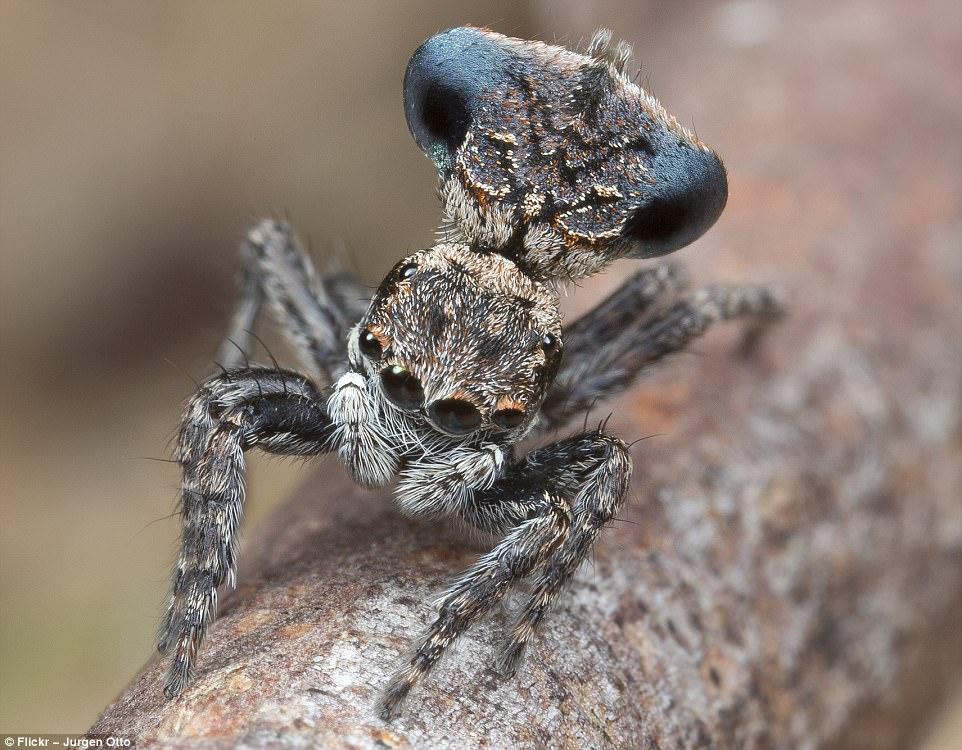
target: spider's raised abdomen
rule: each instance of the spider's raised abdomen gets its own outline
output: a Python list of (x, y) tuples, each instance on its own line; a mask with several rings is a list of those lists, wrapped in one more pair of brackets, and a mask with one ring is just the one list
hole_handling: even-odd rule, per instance
[(628, 77), (629, 45), (610, 45), (610, 34), (596, 34), (586, 56), (546, 44), (508, 38), (486, 29), (458, 28), (433, 36), (413, 55), (405, 77), (405, 107), (411, 133), (439, 168), (446, 221), (463, 233), (465, 242), (507, 253), (539, 277), (574, 278), (594, 273), (619, 256), (650, 257), (672, 252), (701, 236), (719, 216), (727, 199), (727, 173), (718, 157)]

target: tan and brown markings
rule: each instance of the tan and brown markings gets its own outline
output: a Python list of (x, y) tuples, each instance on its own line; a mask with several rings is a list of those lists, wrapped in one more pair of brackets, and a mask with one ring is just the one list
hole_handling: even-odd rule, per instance
[[(590, 553), (595, 540), (625, 504), (632, 468), (629, 446), (600, 425), (521, 453), (521, 440), (542, 437), (631, 385), (646, 370), (725, 319), (748, 318), (756, 331), (782, 314), (778, 299), (763, 286), (706, 287), (689, 294), (685, 275), (670, 263), (639, 271), (592, 311), (563, 328), (558, 302), (560, 282), (593, 274), (617, 256), (651, 257), (676, 250), (704, 233), (723, 209), (728, 186), (721, 161), (627, 78), (628, 45), (611, 45), (609, 33), (596, 35), (585, 55), (470, 27), (433, 36), (413, 55), (405, 77), (405, 110), (412, 135), (439, 168), (446, 239), (397, 263), (368, 301), (365, 289), (348, 276), (318, 275), (286, 222), (262, 221), (250, 230), (242, 249), (245, 271), (242, 293), (222, 353), (223, 370), (200, 386), (184, 414), (175, 452), (182, 469), (182, 541), (158, 646), (173, 653), (164, 692), (186, 698), (201, 640), (215, 613), (219, 586), (234, 581), (244, 490), (245, 452), (254, 449), (290, 457), (334, 453), (359, 484), (393, 484), (398, 507), (412, 516), (457, 518), (495, 538), (492, 548), (459, 576), (437, 600), (435, 616), (383, 691), (376, 710), (388, 720), (454, 641), (526, 578), (532, 585), (527, 599), (507, 629), (494, 665), (505, 678), (514, 674), (544, 618)], [(263, 308), (270, 309), (299, 353), (303, 372), (250, 365), (252, 330)]]
[[(556, 294), (548, 286), (525, 275), (510, 259), (494, 254), (481, 254), (461, 245), (443, 243), (403, 259), (388, 276), (365, 318), (366, 330), (374, 334), (392, 366), (401, 366), (419, 380), (428, 403), (441, 399), (461, 399), (477, 407), (488, 427), (494, 414), (503, 410), (533, 411), (540, 403), (544, 384), (550, 380), (561, 358), (561, 318)], [(559, 343), (545, 347), (545, 337)]]
[[(486, 29), (460, 28), (432, 37), (413, 57), (405, 79), (408, 120), (416, 140), (439, 166), (445, 220), (455, 236), (474, 246), (489, 247), (516, 257), (531, 273), (544, 278), (575, 278), (596, 272), (618, 256), (649, 257), (673, 251), (704, 232), (722, 210), (727, 196), (724, 168), (715, 154), (629, 78), (630, 47), (623, 43), (612, 45), (610, 32), (596, 33), (585, 55), (551, 45), (508, 38)], [(477, 64), (466, 69), (458, 63), (466, 53), (474, 56)]]

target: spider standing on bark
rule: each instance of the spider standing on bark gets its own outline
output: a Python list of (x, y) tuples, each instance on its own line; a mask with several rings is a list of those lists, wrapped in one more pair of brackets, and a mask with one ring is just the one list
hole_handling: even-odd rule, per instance
[[(756, 329), (782, 314), (778, 301), (764, 287), (710, 287), (686, 295), (683, 272), (670, 264), (642, 270), (588, 314), (563, 329), (557, 295), (560, 284), (597, 272), (618, 257), (648, 258), (672, 252), (701, 236), (719, 216), (727, 199), (726, 173), (719, 158), (625, 75), (631, 49), (599, 31), (584, 55), (471, 27), (436, 34), (413, 54), (404, 79), (405, 110), (411, 133), (439, 170), (444, 216), (440, 242), (399, 262), (367, 303), (361, 287), (351, 278), (318, 276), (286, 223), (263, 221), (250, 230), (243, 248), (245, 272), (242, 298), (231, 325), (221, 373), (207, 380), (188, 404), (175, 452), (183, 471), (183, 541), (158, 647), (173, 653), (164, 692), (171, 698), (187, 687), (200, 643), (215, 613), (218, 586), (234, 582), (238, 533), (244, 496), (244, 452), (254, 448), (283, 456), (336, 453), (358, 483), (374, 486), (395, 481), (400, 509), (413, 516), (455, 516), (500, 539), (442, 594), (435, 618), (383, 693), (377, 711), (388, 719), (457, 637), (501, 601), (516, 582), (530, 577), (533, 589), (509, 630), (495, 664), (504, 676), (513, 674), (539, 625), (626, 499), (632, 464), (627, 445), (601, 428), (586, 430), (519, 456), (515, 444), (556, 428), (629, 385), (650, 365), (681, 349), (715, 322), (748, 315)], [(266, 302), (300, 352), (306, 373), (246, 364), (255, 319)]]

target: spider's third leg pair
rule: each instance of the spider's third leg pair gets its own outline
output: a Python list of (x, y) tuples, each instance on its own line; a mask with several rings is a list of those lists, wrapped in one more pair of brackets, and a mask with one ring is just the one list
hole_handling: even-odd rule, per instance
[(545, 398), (536, 430), (544, 432), (558, 428), (573, 417), (584, 414), (597, 402), (605, 400), (629, 387), (651, 367), (669, 355), (683, 350), (716, 323), (742, 318), (749, 321), (744, 343), (751, 344), (765, 327), (783, 316), (785, 309), (777, 294), (765, 287), (748, 285), (724, 286), (712, 284), (682, 297), (688, 285), (687, 275), (679, 265), (663, 264), (635, 274), (599, 305), (564, 330), (565, 353), (561, 367)]
[(253, 331), (262, 308), (267, 302), (283, 333), (295, 348), (304, 367), (321, 384), (331, 383), (344, 369), (344, 340), (349, 329), (365, 312), (371, 295), (354, 277), (346, 273), (319, 275), (287, 222), (264, 219), (250, 228), (241, 246), (242, 270), (241, 294), (228, 328), (228, 333), (218, 354), (218, 361), (227, 371), (243, 366), (251, 352)]

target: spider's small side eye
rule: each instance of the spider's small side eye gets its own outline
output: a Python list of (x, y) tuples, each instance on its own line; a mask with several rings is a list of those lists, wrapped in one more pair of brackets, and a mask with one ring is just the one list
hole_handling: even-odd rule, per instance
[(550, 333), (546, 333), (542, 338), (542, 346), (545, 350), (550, 352), (554, 350), (558, 347), (558, 341), (557, 337)]
[(439, 427), (447, 432), (460, 435), (472, 432), (481, 425), (482, 419), (480, 412), (474, 405), (463, 399), (442, 399), (431, 404), (429, 408), (429, 413), (432, 419)]
[(378, 338), (369, 330), (361, 333), (358, 344), (361, 352), (367, 357), (372, 360), (379, 360), (383, 353), (383, 349)]
[(399, 270), (399, 274), (402, 279), (408, 279), (415, 275), (418, 269), (417, 264), (412, 262), (404, 265)]
[(420, 407), (424, 397), (423, 389), (418, 379), (409, 370), (397, 365), (386, 367), (381, 373), (381, 380), (384, 391), (388, 399), (395, 405), (404, 410), (412, 410)]
[(499, 427), (505, 430), (509, 430), (517, 428), (524, 422), (525, 414), (522, 410), (510, 408), (497, 410), (492, 416), (492, 421)]

